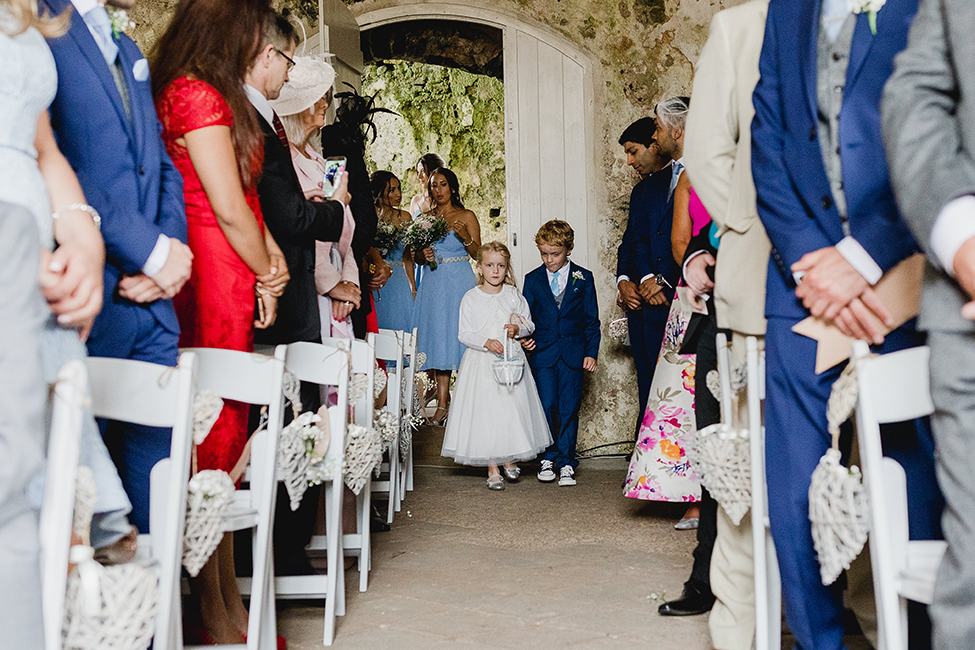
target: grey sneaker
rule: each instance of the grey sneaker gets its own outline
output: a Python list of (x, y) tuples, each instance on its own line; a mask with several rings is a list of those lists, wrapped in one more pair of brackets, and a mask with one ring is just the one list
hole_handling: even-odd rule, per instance
[(541, 463), (541, 469), (537, 476), (538, 480), (542, 482), (551, 482), (555, 480), (556, 476), (554, 469), (554, 462), (547, 460), (543, 460)]
[(576, 481), (574, 477), (574, 470), (571, 466), (567, 465), (560, 468), (559, 486), (571, 486), (576, 485)]

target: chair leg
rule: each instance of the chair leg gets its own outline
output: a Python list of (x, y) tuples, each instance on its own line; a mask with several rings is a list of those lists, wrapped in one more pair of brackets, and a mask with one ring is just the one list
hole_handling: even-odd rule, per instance
[(394, 441), (390, 446), (389, 453), (389, 500), (387, 510), (387, 523), (392, 524), (395, 511), (400, 510), (397, 506), (398, 483), (399, 463), (399, 446), (398, 441)]
[(360, 496), (362, 500), (360, 531), (361, 548), (358, 560), (359, 576), (359, 592), (367, 592), (369, 572), (371, 563), (371, 512), (372, 508), (371, 499), (371, 476), (364, 486)]

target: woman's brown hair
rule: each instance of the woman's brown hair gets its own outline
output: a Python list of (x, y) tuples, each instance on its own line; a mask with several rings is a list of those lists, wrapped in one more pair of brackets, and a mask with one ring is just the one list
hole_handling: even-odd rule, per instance
[(66, 33), (70, 25), (70, 17), (74, 7), (69, 7), (57, 16), (52, 16), (47, 12), (43, 15), (38, 14), (36, 0), (0, 0), (0, 6), (5, 6), (12, 20), (10, 24), (0, 24), (0, 31), (11, 37), (19, 35), (31, 27), (35, 28), (46, 38), (52, 38), (60, 36)]
[(244, 187), (251, 187), (257, 180), (251, 176), (251, 161), (264, 138), (254, 110), (244, 91), (244, 77), (260, 51), (266, 21), (272, 16), (269, 0), (181, 0), (169, 25), (150, 53), (153, 97), (158, 98), (168, 85), (181, 76), (193, 77), (212, 85), (230, 106), (233, 120), (232, 138)]

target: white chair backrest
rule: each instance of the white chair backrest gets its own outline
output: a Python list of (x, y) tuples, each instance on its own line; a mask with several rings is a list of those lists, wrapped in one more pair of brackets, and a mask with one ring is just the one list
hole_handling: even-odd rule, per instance
[(40, 536), (43, 624), (46, 650), (60, 650), (62, 646), (62, 632), (74, 505), (84, 401), (88, 390), (87, 375), (82, 361), (70, 361), (60, 368), (54, 390), (51, 430), (47, 454), (44, 500), (40, 520)]
[(363, 398), (353, 405), (356, 423), (362, 426), (372, 426), (374, 406), (374, 399), (373, 395), (375, 367), (375, 354), (373, 346), (370, 342), (356, 339), (332, 338), (323, 339), (322, 345), (327, 348), (335, 348), (347, 352), (351, 361), (350, 373), (355, 374), (362, 374), (367, 376), (367, 385)]
[(276, 400), (269, 397), (281, 395), (283, 361), (277, 357), (277, 348), (274, 357), (238, 351), (209, 348), (186, 348), (197, 354), (197, 385), (199, 390), (212, 390), (224, 399), (229, 399), (254, 405), (266, 405), (271, 407)]
[[(150, 499), (151, 537), (152, 554), (159, 564), (160, 594), (154, 648), (168, 649), (179, 645), (180, 572), (185, 524), (185, 516), (170, 516), (170, 513), (185, 513), (190, 464), (194, 382), (197, 356), (192, 353), (182, 353), (176, 368), (123, 359), (90, 358), (86, 360), (92, 399), (92, 411), (94, 415), (124, 422), (172, 428), (171, 458), (160, 461), (153, 473), (160, 467), (167, 467), (171, 477), (166, 486), (164, 502), (158, 503), (153, 495)], [(158, 531), (160, 520), (166, 524)]]
[[(298, 342), (287, 345), (284, 358), (287, 370), (296, 376), (298, 380), (323, 386), (336, 387), (336, 406), (347, 407), (349, 379), (349, 355), (343, 350), (316, 343)], [(344, 444), (347, 419), (347, 408), (330, 408), (328, 409), (331, 441), (325, 456), (330, 459), (341, 458), (344, 453)]]
[[(932, 414), (935, 410), (930, 394), (930, 378), (928, 368), (931, 350), (924, 346), (900, 351), (860, 361), (857, 371), (860, 388), (860, 397), (871, 410), (878, 423), (882, 424), (906, 421)], [(857, 346), (862, 354), (863, 347)]]

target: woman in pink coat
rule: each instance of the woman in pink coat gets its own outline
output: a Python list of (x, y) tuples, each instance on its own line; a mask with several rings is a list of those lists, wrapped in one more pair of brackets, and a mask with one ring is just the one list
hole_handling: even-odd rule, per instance
[[(320, 59), (309, 56), (298, 56), (278, 99), (270, 103), (280, 117), (290, 144), (293, 163), (305, 197), (314, 200), (323, 200), (322, 183), (325, 170), (325, 160), (309, 143), (325, 124), (325, 113), (332, 99), (332, 86), (336, 75), (332, 66)], [(360, 303), (359, 273), (351, 247), (355, 224), (351, 211), (346, 206), (343, 230), (339, 242), (316, 242), (315, 278), (321, 313), (322, 337), (354, 338), (350, 314)]]

